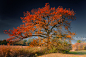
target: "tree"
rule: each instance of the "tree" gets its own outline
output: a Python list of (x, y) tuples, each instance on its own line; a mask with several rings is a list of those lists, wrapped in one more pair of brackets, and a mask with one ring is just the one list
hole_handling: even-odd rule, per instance
[[(47, 38), (46, 39), (48, 40), (44, 43), (47, 43), (47, 47), (50, 43), (50, 39), (55, 36), (58, 36), (58, 38), (67, 38), (72, 39), (72, 36), (76, 34), (75, 33), (71, 33), (69, 29), (70, 27), (70, 22), (71, 24), (70, 20), (75, 20), (75, 16), (73, 15), (75, 15), (74, 11), (69, 9), (67, 11), (66, 7), (64, 10), (60, 5), (56, 10), (54, 6), (53, 9), (51, 6), (51, 9), (49, 3), (47, 3), (46, 2), (45, 7), (40, 8), (31, 10), (31, 12), (27, 11), (27, 13), (24, 12), (24, 16), (26, 17), (20, 17), (22, 21), (24, 24), (20, 25), (20, 27), (18, 26), (17, 28), (13, 28), (13, 30), (8, 29), (10, 30), (6, 31), (8, 30), (3, 31), (11, 37), (7, 39), (7, 41), (12, 42), (18, 41), (26, 38), (34, 36), (38, 36), (38, 38), (43, 39)], [(66, 32), (62, 31), (62, 27), (63, 29), (64, 27)]]
[(81, 40), (77, 40), (77, 43), (81, 43), (82, 41)]
[(24, 45), (24, 41), (22, 39), (21, 41), (15, 42), (14, 41), (13, 45)]
[(7, 45), (8, 42), (5, 40), (1, 41), (0, 40), (0, 44), (2, 45), (4, 45), (2, 44)]
[(27, 44), (29, 45), (33, 40), (34, 39), (28, 39)]
[(27, 40), (23, 40), (23, 45), (26, 45)]
[(2, 40), (0, 40), (0, 46), (2, 44)]

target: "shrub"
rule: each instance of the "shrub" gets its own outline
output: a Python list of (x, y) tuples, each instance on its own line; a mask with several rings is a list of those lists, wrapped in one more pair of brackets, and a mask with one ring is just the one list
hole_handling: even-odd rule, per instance
[[(55, 39), (51, 39), (53, 40), (51, 46), (51, 48), (49, 52), (52, 53), (50, 52), (55, 52), (68, 53), (71, 49), (71, 44), (67, 44), (69, 43), (66, 41)], [(56, 42), (56, 40), (57, 40), (57, 41)]]
[[(60, 40), (56, 38), (52, 39), (51, 38), (51, 43), (49, 45), (49, 49), (47, 49), (43, 52), (46, 54), (47, 53), (55, 53), (56, 52), (67, 53), (72, 49), (71, 46), (72, 45), (67, 43), (69, 42), (62, 40)], [(35, 39), (30, 43), (30, 46), (41, 46), (39, 44), (43, 45), (41, 44), (43, 43), (39, 43), (39, 40)], [(45, 45), (44, 43), (45, 47), (48, 47)]]

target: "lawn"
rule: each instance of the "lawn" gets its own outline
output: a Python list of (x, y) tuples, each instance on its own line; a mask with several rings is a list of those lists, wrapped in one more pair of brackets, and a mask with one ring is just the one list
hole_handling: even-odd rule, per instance
[(81, 55), (86, 55), (86, 50), (82, 50), (78, 51), (70, 51), (69, 54)]

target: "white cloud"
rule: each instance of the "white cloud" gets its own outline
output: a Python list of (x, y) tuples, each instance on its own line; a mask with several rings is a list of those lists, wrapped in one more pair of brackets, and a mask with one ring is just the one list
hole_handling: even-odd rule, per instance
[(73, 37), (73, 40), (86, 40), (86, 37)]

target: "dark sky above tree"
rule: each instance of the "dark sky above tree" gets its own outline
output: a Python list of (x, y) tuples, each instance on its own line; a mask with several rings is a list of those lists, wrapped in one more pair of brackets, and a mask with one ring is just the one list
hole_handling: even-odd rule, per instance
[[(3, 30), (6, 30), (13, 29), (14, 26), (15, 28), (21, 25), (22, 23), (22, 19), (21, 21), (20, 17), (23, 17), (23, 12), (30, 11), (33, 9), (36, 9), (40, 7), (41, 8), (45, 6), (45, 3), (49, 3), (51, 8), (52, 7), (58, 8), (56, 7), (61, 6), (64, 8), (68, 8), (66, 9), (70, 8), (71, 11), (73, 9), (74, 10), (76, 14), (75, 13), (76, 19), (75, 21), (72, 21), (71, 25), (72, 29), (71, 27), (71, 32), (76, 32), (77, 35), (75, 36), (77, 39), (78, 41), (78, 38), (84, 37), (85, 39), (86, 35), (86, 15), (85, 17), (86, 13), (86, 0), (1, 0), (0, 3), (0, 40), (3, 40), (10, 37), (6, 34), (4, 34)], [(74, 40), (73, 41), (74, 43)]]

